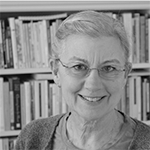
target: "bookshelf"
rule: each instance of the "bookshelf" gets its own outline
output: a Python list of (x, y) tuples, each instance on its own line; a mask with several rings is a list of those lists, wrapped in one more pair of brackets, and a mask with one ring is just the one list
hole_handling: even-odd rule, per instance
[(51, 74), (51, 69), (49, 68), (33, 68), (35, 69), (31, 68), (26, 68), (28, 69), (1, 69), (0, 72), (1, 70), (0, 75), (0, 76), (5, 75), (10, 75), (25, 74), (30, 74), (43, 73), (47, 73)]
[[(137, 13), (144, 14), (148, 14), (148, 18), (150, 18), (150, 2), (148, 1), (94, 1), (85, 1), (87, 2), (81, 1), (63, 1), (65, 2), (59, 1), (35, 1), (37, 2), (31, 1), (1, 1), (0, 4), (0, 20), (6, 19), (11, 17), (15, 17), (16, 18), (19, 16), (39, 16), (56, 15), (60, 14), (67, 13), (68, 15), (77, 11), (90, 9), (95, 10), (110, 12), (112, 12), (116, 14), (129, 13), (133, 13), (131, 14)], [(18, 76), (20, 77), (22, 75), (27, 76), (28, 74), (32, 75), (41, 74), (46, 74), (49, 76), (48, 79), (49, 80), (48, 82), (52, 82), (53, 79), (52, 76), (51, 70), (48, 66), (44, 67), (40, 67), (42, 66), (35, 68), (15, 68), (5, 69), (1, 68), (0, 71), (0, 78), (3, 78), (13, 76)], [(147, 85), (150, 81), (150, 58), (146, 63), (142, 62), (143, 63), (137, 62), (133, 63), (133, 70), (130, 74), (129, 77), (141, 77), (141, 80), (144, 80), (144, 78), (148, 78)], [(9, 131), (0, 131), (0, 139), (1, 139), (9, 137), (17, 137), (17, 136), (20, 132), (20, 130), (11, 130)], [(150, 120), (146, 121), (142, 121), (145, 123), (149, 125), (150, 125)], [(150, 52), (150, 47), (149, 45), (148, 50), (149, 54)], [(67, 109), (66, 106), (64, 106), (64, 109)], [(52, 84), (47, 85), (50, 87), (51, 85)], [(45, 84), (48, 84), (47, 81)], [(150, 57), (150, 53), (148, 56)], [(59, 97), (59, 95), (56, 96)], [(149, 33), (150, 35), (150, 30)]]
[(6, 137), (10, 137), (17, 136), (20, 132), (20, 130), (16, 130), (12, 131), (8, 131), (2, 132), (1, 131), (0, 138)]

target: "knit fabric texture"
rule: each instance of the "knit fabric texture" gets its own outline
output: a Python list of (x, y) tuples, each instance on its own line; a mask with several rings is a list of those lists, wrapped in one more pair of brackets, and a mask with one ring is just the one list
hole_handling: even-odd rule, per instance
[[(52, 150), (53, 148), (53, 141), (56, 128), (59, 123), (59, 120), (65, 115), (58, 115), (56, 116), (55, 116), (47, 118), (35, 120), (29, 123), (21, 132), (17, 139), (16, 145), (15, 146), (15, 150)], [(128, 149), (129, 150), (150, 150), (150, 127), (147, 125), (135, 119), (133, 119), (137, 124), (137, 126), (135, 130), (134, 136)]]

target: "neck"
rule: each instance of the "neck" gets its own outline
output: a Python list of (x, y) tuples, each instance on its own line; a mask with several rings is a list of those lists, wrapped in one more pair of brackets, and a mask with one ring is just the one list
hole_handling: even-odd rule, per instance
[(90, 121), (83, 118), (76, 113), (74, 112), (73, 111), (68, 119), (67, 125), (68, 137), (73, 144), (80, 148), (90, 149), (90, 150), (98, 148), (100, 148), (100, 146), (104, 145), (114, 137), (116, 136), (120, 129), (121, 125), (123, 122), (122, 118), (117, 114), (119, 113), (114, 110), (112, 111), (106, 115), (98, 119)]

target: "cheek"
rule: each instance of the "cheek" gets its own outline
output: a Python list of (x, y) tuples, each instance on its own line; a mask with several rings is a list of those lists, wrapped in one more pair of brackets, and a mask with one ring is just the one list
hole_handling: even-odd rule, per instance
[(74, 102), (76, 98), (78, 93), (81, 89), (81, 85), (78, 83), (79, 82), (67, 76), (66, 76), (60, 81), (62, 81), (61, 83), (62, 91), (62, 95), (67, 103), (69, 102), (70, 104), (73, 100)]
[(125, 84), (125, 78), (124, 80), (122, 79), (118, 80), (117, 80), (113, 82), (109, 83), (107, 87), (108, 87), (108, 92), (111, 94), (121, 94), (124, 88)]

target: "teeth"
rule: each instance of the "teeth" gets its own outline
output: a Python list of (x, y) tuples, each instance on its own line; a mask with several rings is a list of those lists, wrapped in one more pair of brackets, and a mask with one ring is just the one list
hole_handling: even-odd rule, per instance
[(96, 98), (87, 97), (83, 96), (85, 97), (81, 96), (86, 100), (91, 102), (95, 102), (98, 101), (102, 99), (102, 97)]

